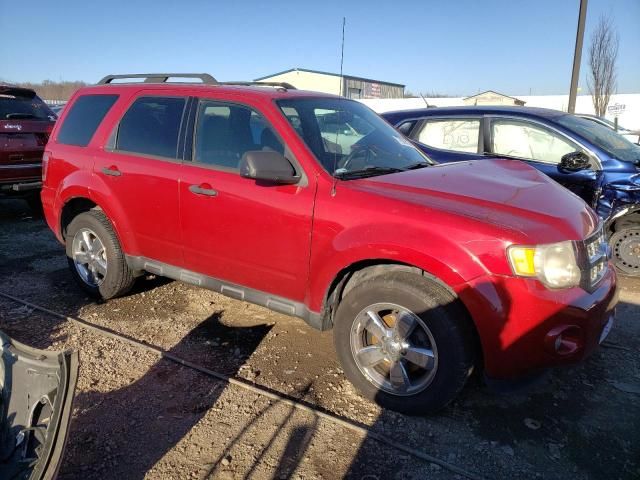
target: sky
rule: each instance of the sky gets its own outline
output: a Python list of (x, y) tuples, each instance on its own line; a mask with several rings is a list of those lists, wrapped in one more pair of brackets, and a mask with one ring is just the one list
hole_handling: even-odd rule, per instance
[[(490, 89), (510, 95), (568, 94), (580, 0), (420, 0), (388, 1), (372, 0), (313, 1), (301, 0), (235, 0), (231, 1), (199, 0), (112, 0), (105, 2), (86, 0), (34, 0), (30, 1), (0, 0), (0, 79), (11, 81), (80, 80), (94, 83), (106, 74), (145, 72), (206, 72), (221, 80), (248, 80), (296, 67), (339, 73), (342, 20), (346, 16), (344, 73), (403, 84), (412, 92), (433, 92), (456, 96), (470, 95)], [(587, 93), (586, 77), (589, 37), (601, 14), (611, 16), (620, 37), (617, 93), (640, 93), (640, 0), (589, 0), (580, 82), (581, 93)]]

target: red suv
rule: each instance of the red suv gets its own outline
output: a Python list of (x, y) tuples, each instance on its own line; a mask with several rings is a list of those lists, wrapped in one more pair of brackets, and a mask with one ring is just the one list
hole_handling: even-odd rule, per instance
[(48, 224), (65, 247), (72, 273), (86, 291), (105, 300), (128, 292), (138, 275), (149, 272), (194, 284), (301, 318), (319, 330), (333, 328), (337, 353), (348, 378), (366, 395), (386, 407), (409, 413), (430, 412), (446, 405), (461, 389), (475, 366), (483, 365), (486, 376), (508, 380), (558, 364), (579, 361), (592, 351), (611, 329), (616, 299), (616, 280), (598, 218), (582, 200), (527, 164), (506, 160), (485, 160), (436, 165), (366, 106), (344, 98), (292, 89), (290, 85), (258, 85), (219, 83), (207, 75), (186, 75), (202, 79), (201, 84), (167, 82), (174, 74), (150, 74), (140, 83), (121, 83), (125, 76), (111, 76), (75, 94), (59, 121), (46, 148), (42, 199)]
[(0, 83), (0, 195), (25, 198), (34, 209), (40, 210), (41, 165), (43, 152), (56, 118), (56, 116), (36, 94), (33, 90)]

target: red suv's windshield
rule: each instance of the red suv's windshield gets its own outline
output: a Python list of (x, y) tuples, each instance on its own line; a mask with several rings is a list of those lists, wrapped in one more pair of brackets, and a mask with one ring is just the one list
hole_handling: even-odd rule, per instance
[(386, 122), (367, 107), (357, 102), (336, 98), (306, 98), (304, 99), (290, 99), (277, 101), (280, 109), (326, 170), (336, 176), (344, 179), (384, 174), (428, 165), (432, 163), (426, 156)]

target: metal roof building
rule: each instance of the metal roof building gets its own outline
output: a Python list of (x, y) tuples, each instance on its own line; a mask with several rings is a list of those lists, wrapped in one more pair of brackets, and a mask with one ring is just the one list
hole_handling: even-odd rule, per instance
[(360, 77), (313, 70), (300, 68), (293, 68), (280, 72), (255, 79), (257, 81), (287, 82), (299, 89), (328, 93), (356, 99), (391, 98), (403, 98), (405, 85)]

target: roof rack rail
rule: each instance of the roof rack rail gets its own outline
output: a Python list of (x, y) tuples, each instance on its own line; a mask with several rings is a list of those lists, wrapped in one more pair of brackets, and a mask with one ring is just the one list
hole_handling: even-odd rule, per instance
[(187, 78), (192, 79), (197, 78), (201, 80), (203, 84), (218, 84), (217, 80), (209, 74), (203, 73), (146, 73), (144, 74), (128, 74), (108, 75), (101, 79), (97, 84), (100, 85), (113, 83), (113, 80), (124, 79), (137, 79), (144, 78), (143, 83), (167, 83), (170, 78)]
[(287, 90), (296, 90), (296, 87), (289, 83), (285, 82), (274, 82), (252, 81), (227, 81), (223, 82), (219, 82), (220, 85), (227, 85), (250, 86), (264, 86), (280, 88)]

